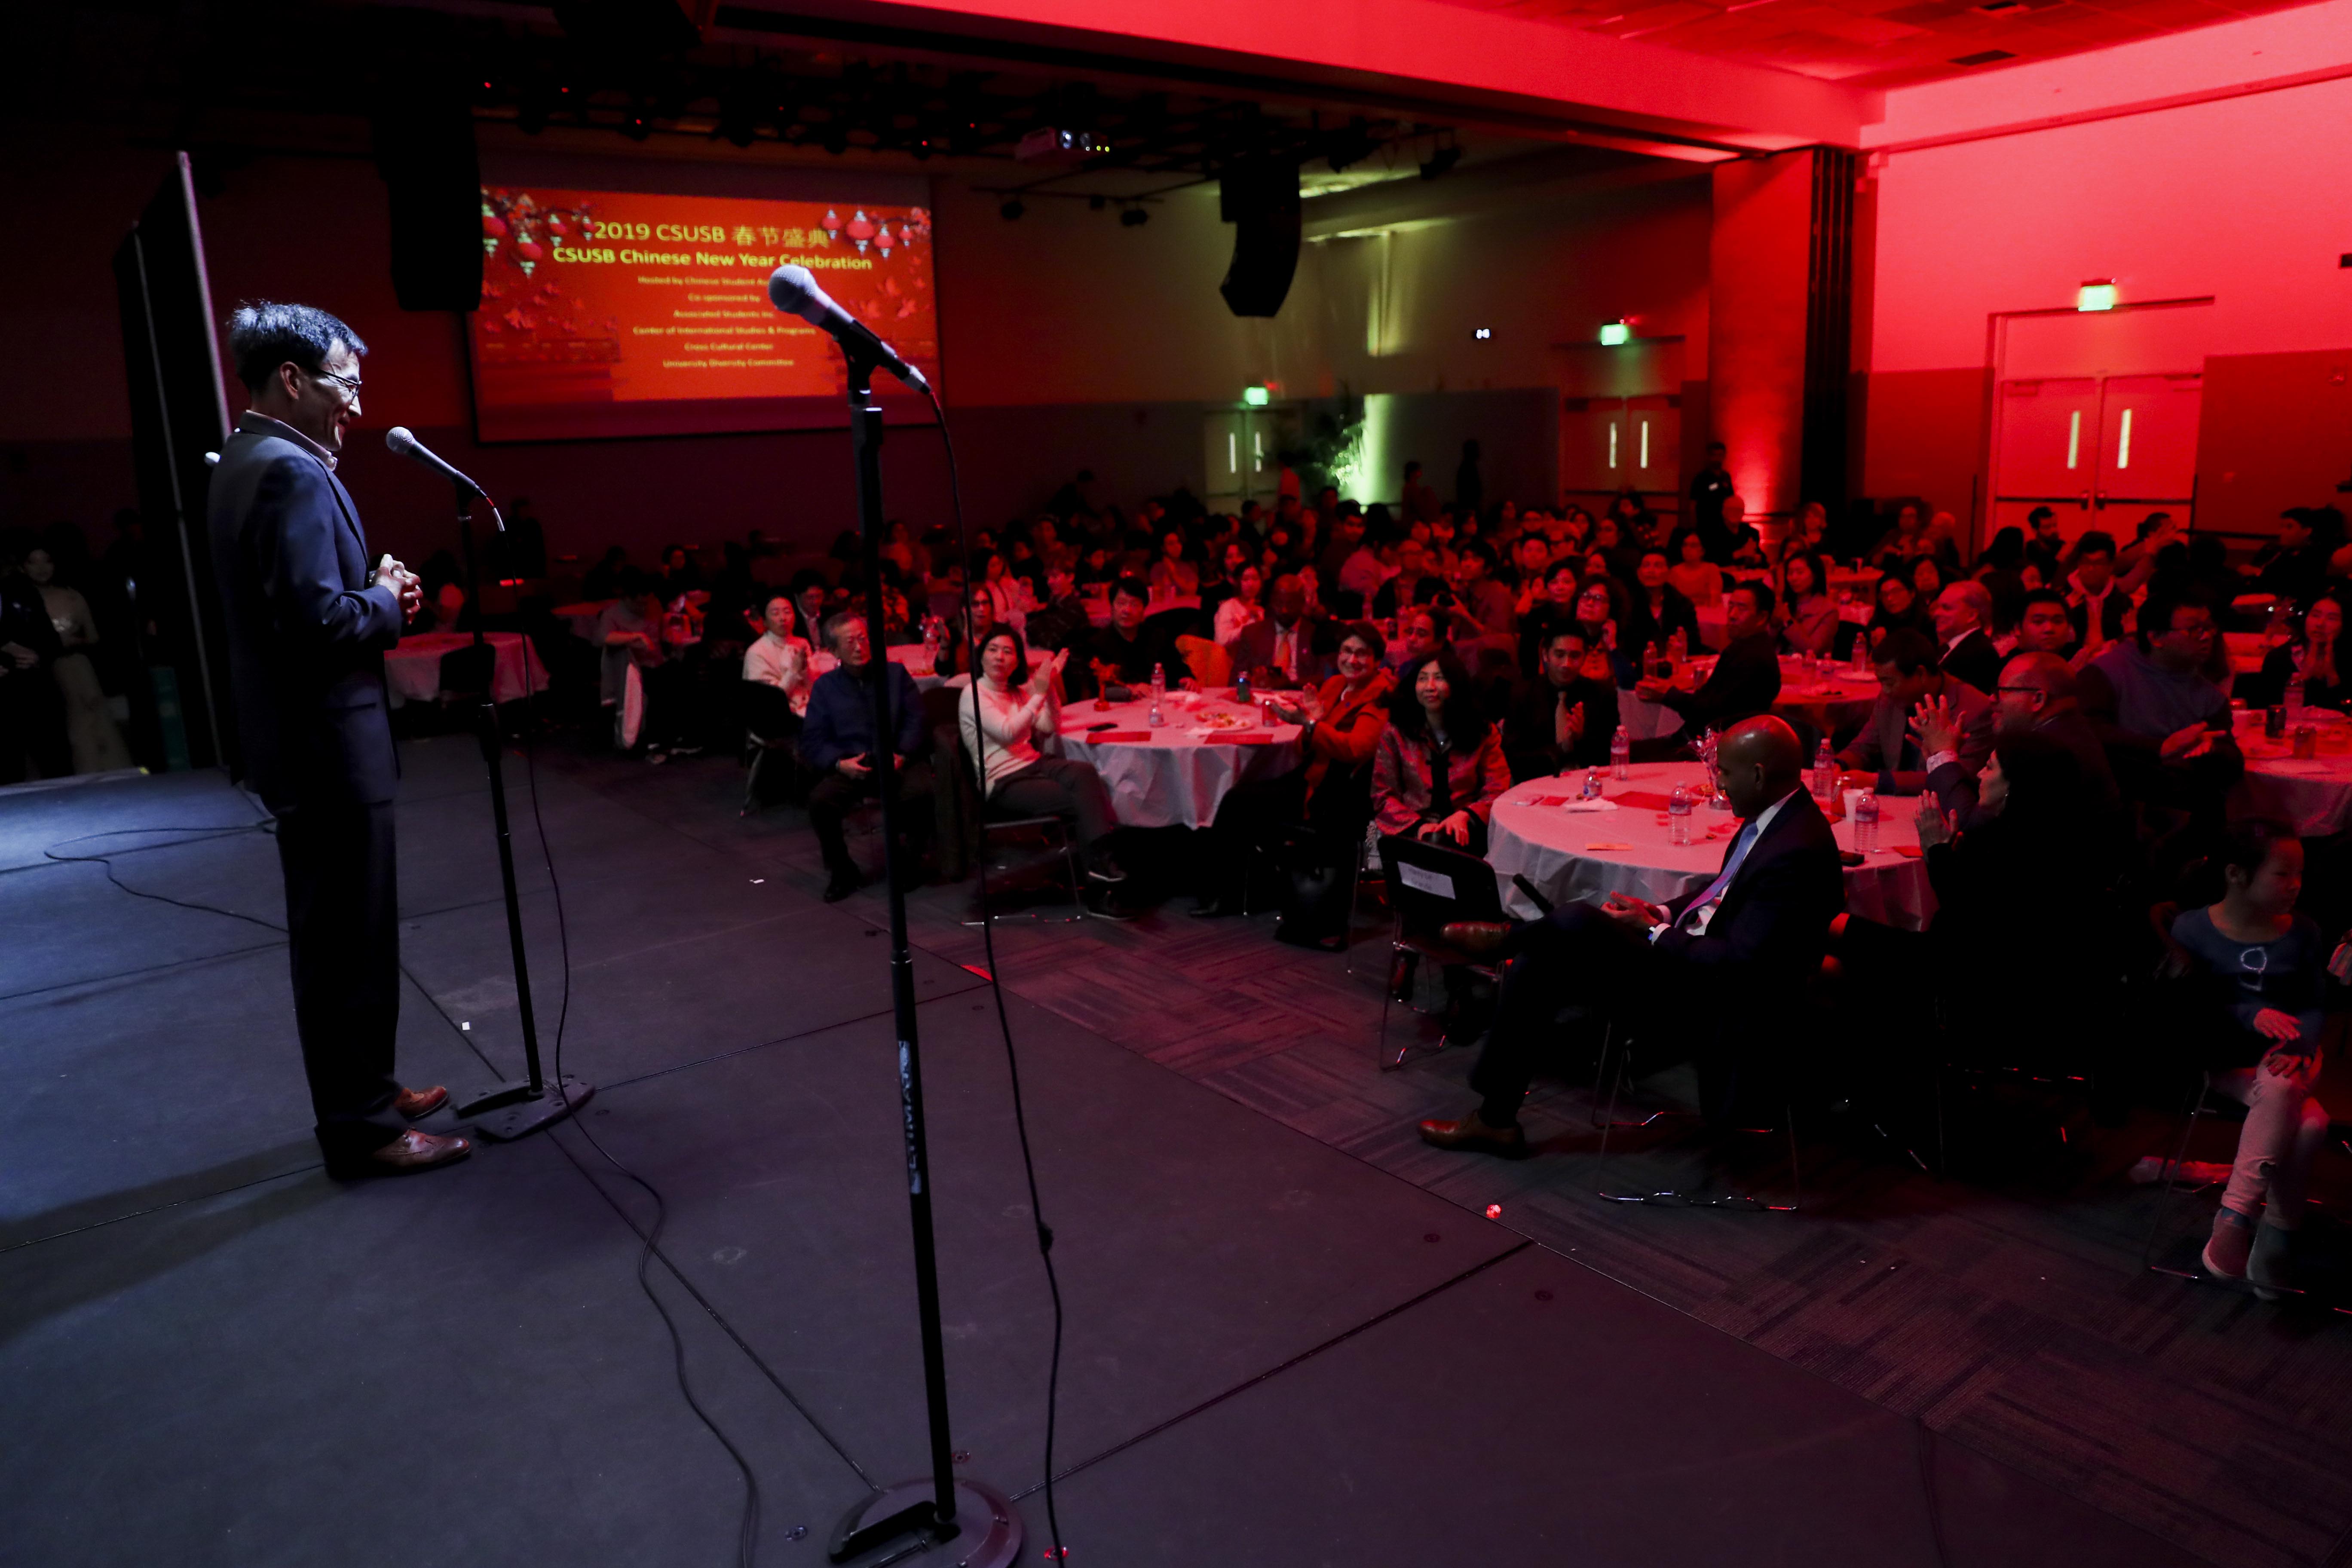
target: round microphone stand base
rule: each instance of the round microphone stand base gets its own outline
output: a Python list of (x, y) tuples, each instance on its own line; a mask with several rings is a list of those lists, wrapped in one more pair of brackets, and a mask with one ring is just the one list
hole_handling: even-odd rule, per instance
[[(929, 1477), (896, 1484), (856, 1504), (835, 1527), (828, 1551), (828, 1561), (858, 1568), (876, 1568), (918, 1552), (942, 1568), (1010, 1568), (1020, 1557), (1024, 1538), (1022, 1520), (1010, 1498), (992, 1485), (960, 1476), (953, 1481), (956, 1500), (955, 1534), (940, 1541), (927, 1523), (937, 1493)], [(919, 1529), (896, 1517), (918, 1510), (926, 1517)], [(899, 1528), (877, 1531), (876, 1526), (896, 1523)]]

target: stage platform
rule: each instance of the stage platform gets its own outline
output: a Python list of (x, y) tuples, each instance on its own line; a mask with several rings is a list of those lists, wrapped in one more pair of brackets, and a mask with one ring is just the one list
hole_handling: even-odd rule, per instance
[[(323, 1175), (311, 1141), (287, 984), (274, 847), (249, 800), (211, 773), (0, 793), (0, 1135), (12, 1175), (0, 1200), (0, 1367), (12, 1438), (0, 1479), (0, 1556), (29, 1564), (724, 1563), (732, 1558), (742, 1480), (678, 1395), (666, 1333), (634, 1278), (651, 1205), (583, 1135), (661, 1189), (669, 1209), (653, 1279), (684, 1330), (691, 1384), (759, 1476), (762, 1564), (815, 1564), (842, 1510), (922, 1466), (924, 1431), (879, 900), (822, 905), (789, 813), (744, 825), (705, 809), (725, 770), (549, 756), (535, 783), (569, 920), (572, 978), (563, 1068), (599, 1085), (584, 1126), (482, 1151), (451, 1172), (344, 1187)], [(1045, 1204), (1069, 1313), (1056, 1468), (1070, 1560), (1084, 1564), (1820, 1564), (2160, 1568), (2205, 1561), (2319, 1563), (2337, 1491), (2283, 1495), (2273, 1555), (2193, 1552), (1970, 1443), (1598, 1271), (1542, 1227), (1528, 1167), (1456, 1173), (1496, 1190), (1504, 1217), (1409, 1176), (1235, 1085), (1297, 1034), (1244, 1005), (1265, 978), (1244, 959), (1188, 963), (1181, 921), (1118, 936), (1158, 984), (1089, 984), (1072, 927), (1024, 926), (1001, 941)], [(917, 959), (956, 1445), (971, 1474), (1017, 1494), (1037, 1553), (1049, 1304), (1032, 1238), (992, 1005), (950, 888), (924, 894)], [(403, 1076), (460, 1089), (519, 1068), (517, 1019), (478, 752), (460, 736), (402, 748)], [(520, 758), (510, 767), (540, 1026), (551, 1051), (564, 984), (551, 894)], [(1335, 1081), (1370, 1063), (1368, 1037), (1306, 1041)], [(1279, 984), (1362, 992), (1334, 956)], [(48, 858), (105, 853), (124, 884), (249, 918), (134, 898), (97, 865)]]

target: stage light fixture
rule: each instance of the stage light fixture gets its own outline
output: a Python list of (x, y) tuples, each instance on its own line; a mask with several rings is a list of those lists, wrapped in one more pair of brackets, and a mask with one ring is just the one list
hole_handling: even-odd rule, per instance
[(1429, 159), (1419, 165), (1419, 176), (1424, 180), (1434, 180), (1450, 171), (1458, 163), (1462, 156), (1462, 151), (1458, 146), (1448, 145), (1435, 149)]
[(1271, 402), (1270, 389), (1265, 384), (1254, 384), (1244, 388), (1242, 402), (1249, 407), (1266, 407)]
[(2119, 290), (2111, 279), (2086, 279), (2078, 289), (2076, 310), (2082, 312), (2101, 312), (2114, 310), (2118, 303)]
[(1122, 210), (1119, 221), (1123, 226), (1140, 226), (1148, 223), (1150, 219), (1149, 212), (1141, 206), (1129, 206)]
[(1025, 212), (1025, 205), (1017, 197), (1004, 201), (1000, 207), (1000, 216), (1008, 221), (1014, 221), (1022, 217)]
[(1604, 346), (1622, 346), (1632, 342), (1632, 331), (1629, 321), (1620, 321), (1604, 324), (1599, 329), (1599, 342)]
[(1480, 327), (1474, 330), (1474, 340), (1483, 342), (1491, 340), (1493, 335), (1492, 329), (1487, 327)]

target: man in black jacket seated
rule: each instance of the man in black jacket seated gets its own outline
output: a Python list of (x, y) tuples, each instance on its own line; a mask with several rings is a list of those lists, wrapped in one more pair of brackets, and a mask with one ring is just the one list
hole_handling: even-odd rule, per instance
[(1763, 584), (1744, 583), (1732, 586), (1724, 598), (1727, 643), (1709, 675), (1695, 692), (1677, 691), (1670, 681), (1651, 677), (1638, 680), (1633, 690), (1645, 700), (1662, 703), (1681, 715), (1683, 721), (1676, 733), (1635, 743), (1635, 761), (1696, 756), (1698, 737), (1706, 728), (1723, 731), (1745, 718), (1769, 713), (1780, 689), (1780, 673), (1771, 626), (1772, 593)]
[(1176, 647), (1172, 632), (1149, 625), (1150, 589), (1143, 578), (1124, 574), (1114, 584), (1110, 596), (1111, 623), (1095, 630), (1068, 665), (1066, 674), (1066, 692), (1071, 700), (1097, 695), (1104, 685), (1118, 684), (1139, 689), (1149, 687), (1154, 667), (1161, 668), (1170, 689), (1186, 686), (1198, 689), (1187, 662)]
[(1769, 715), (1740, 721), (1722, 738), (1717, 763), (1722, 787), (1743, 823), (1714, 881), (1662, 907), (1616, 893), (1600, 906), (1571, 902), (1544, 920), (1515, 927), (1449, 926), (1444, 934), (1467, 949), (1509, 952), (1493, 1026), (1471, 1082), (1483, 1098), (1478, 1110), (1457, 1121), (1423, 1121), (1419, 1134), (1433, 1146), (1521, 1157), (1529, 1150), (1517, 1113), (1539, 1060), (1557, 1037), (1556, 1017), (1571, 1002), (1616, 1016), (1635, 1011), (1671, 1023), (1660, 1037), (1694, 1042), (1705, 1113), (1718, 1124), (1735, 1109), (1739, 1067), (1758, 1050), (1759, 1032), (1780, 1027), (1823, 953), (1830, 922), (1843, 908), (1843, 873), (1830, 826), (1801, 782), (1804, 760), (1797, 735), (1784, 721)]
[(1549, 627), (1540, 648), (1540, 674), (1516, 698), (1503, 725), (1503, 745), (1514, 782), (1561, 773), (1572, 769), (1606, 765), (1618, 721), (1617, 695), (1612, 685), (1582, 677), (1581, 668), (1590, 648), (1586, 635), (1575, 621), (1564, 621)]
[(873, 684), (877, 678), (887, 681), (900, 838), (898, 865), (901, 882), (909, 886), (920, 879), (920, 862), (932, 837), (934, 773), (923, 753), (927, 741), (921, 695), (907, 668), (891, 659), (875, 658), (866, 616), (846, 611), (834, 617), (826, 628), (827, 644), (840, 663), (814, 683), (801, 734), (800, 750), (803, 762), (822, 776), (810, 794), (806, 811), (828, 872), (824, 901), (837, 902), (860, 887), (859, 870), (848, 851), (844, 826), (846, 816), (861, 800), (879, 797)]

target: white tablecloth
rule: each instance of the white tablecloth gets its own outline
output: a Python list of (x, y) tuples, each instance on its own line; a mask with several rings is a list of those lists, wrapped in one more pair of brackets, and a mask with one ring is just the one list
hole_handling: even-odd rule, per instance
[(2343, 832), (2352, 822), (2352, 727), (2337, 716), (2322, 710), (2310, 715), (2323, 747), (2316, 758), (2298, 761), (2289, 756), (2290, 740), (2269, 741), (2263, 735), (2261, 711), (2240, 712), (2234, 735), (2246, 757), (2246, 773), (2231, 793), (2228, 806), (2231, 816), (2267, 816), (2291, 822), (2305, 837)]
[[(471, 633), (435, 632), (405, 637), (384, 658), (391, 705), (396, 708), (410, 700), (433, 701), (440, 696), (440, 662), (444, 654), (471, 646)], [(549, 675), (520, 633), (493, 632), (484, 636), (494, 649), (493, 699), (499, 703), (510, 702), (548, 688)]]
[[(1255, 722), (1257, 711), (1230, 702), (1226, 689), (1216, 689), (1188, 708), (1172, 693), (1161, 710), (1168, 723), (1154, 731), (1148, 726), (1149, 699), (1101, 708), (1090, 698), (1063, 710), (1058, 743), (1062, 755), (1093, 763), (1108, 785), (1120, 823), (1135, 826), (1209, 826), (1225, 794), (1243, 780), (1276, 777), (1300, 765), (1300, 727), (1287, 724), (1240, 731), (1271, 739), (1265, 743), (1239, 743), (1224, 732), (1201, 731), (1198, 720), (1210, 713), (1247, 713)], [(1088, 736), (1088, 728), (1107, 722), (1117, 727), (1097, 734), (1150, 734), (1147, 740), (1104, 741)]]
[[(1718, 872), (1738, 819), (1728, 812), (1710, 811), (1702, 799), (1693, 819), (1698, 831), (1713, 835), (1686, 847), (1673, 846), (1664, 811), (1645, 805), (1589, 813), (1534, 803), (1543, 799), (1578, 796), (1582, 775), (1533, 780), (1514, 786), (1496, 804), (1491, 819), (1488, 860), (1495, 868), (1507, 910), (1528, 918), (1538, 911), (1510, 880), (1522, 873), (1556, 905), (1579, 898), (1598, 903), (1609, 892), (1623, 892), (1660, 904), (1706, 886)], [(1907, 930), (1922, 929), (1935, 906), (1923, 862), (1900, 852), (1901, 847), (1918, 848), (1916, 797), (1883, 797), (1879, 851), (1845, 873), (1848, 910)], [(1628, 781), (1605, 780), (1603, 800), (1627, 792), (1664, 796), (1678, 781), (1695, 789), (1704, 788), (1701, 763), (1636, 764)], [(1841, 849), (1853, 847), (1851, 820), (1832, 824)], [(1625, 844), (1625, 849), (1594, 849), (1591, 845)]]

